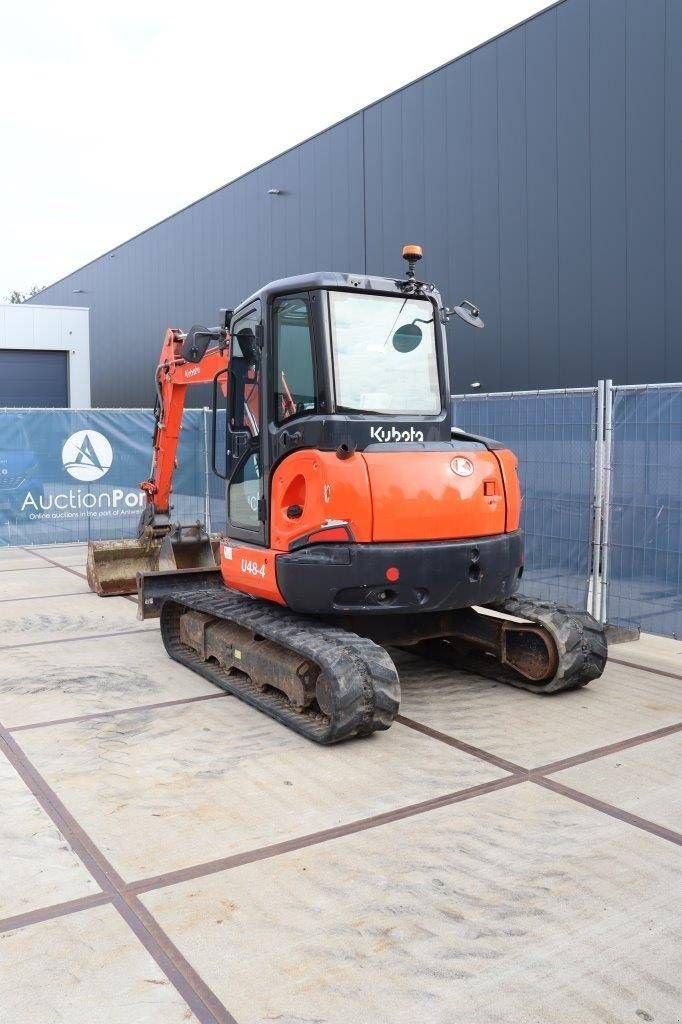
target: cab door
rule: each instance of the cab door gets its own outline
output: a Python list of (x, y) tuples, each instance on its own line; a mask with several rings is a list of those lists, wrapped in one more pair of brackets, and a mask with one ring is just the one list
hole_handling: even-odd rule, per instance
[(263, 372), (261, 353), (262, 345), (261, 305), (257, 299), (231, 324), (232, 348), (228, 376), (226, 443), (227, 506), (227, 537), (258, 545), (266, 545), (266, 504), (264, 481), (262, 414), (263, 392), (261, 384)]

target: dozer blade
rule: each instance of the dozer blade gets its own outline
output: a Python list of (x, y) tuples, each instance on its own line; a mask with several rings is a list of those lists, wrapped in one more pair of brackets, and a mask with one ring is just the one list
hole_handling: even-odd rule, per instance
[(162, 544), (161, 540), (147, 539), (143, 540), (124, 540), (93, 542), (89, 543), (86, 569), (87, 579), (91, 590), (100, 596), (130, 595), (136, 593), (137, 589), (136, 577), (138, 572), (153, 572), (159, 569), (159, 555)]

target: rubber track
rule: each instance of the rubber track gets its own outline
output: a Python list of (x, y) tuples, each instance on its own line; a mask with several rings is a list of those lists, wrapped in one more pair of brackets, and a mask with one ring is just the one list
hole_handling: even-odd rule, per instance
[[(160, 621), (161, 635), (168, 654), (174, 659), (300, 734), (321, 744), (330, 744), (356, 736), (367, 736), (375, 731), (389, 728), (398, 710), (400, 699), (400, 682), (394, 663), (386, 651), (372, 641), (280, 608), (275, 605), (221, 589), (218, 594), (215, 588), (202, 591), (180, 591), (163, 604)], [(181, 614), (189, 608), (236, 624), (306, 658), (318, 665), (332, 683), (335, 702), (331, 718), (316, 711), (295, 712), (285, 696), (274, 689), (262, 692), (243, 674), (230, 672), (214, 662), (207, 662), (179, 640), (179, 622)]]
[(555, 693), (579, 688), (602, 675), (607, 659), (608, 649), (604, 628), (588, 613), (517, 595), (495, 610), (501, 613), (527, 620), (545, 628), (551, 635), (556, 645), (559, 657), (557, 671), (551, 679), (541, 683), (534, 683), (520, 676), (511, 668), (501, 665), (491, 656), (462, 654), (446, 640), (430, 640), (406, 649), (411, 652), (533, 692), (543, 694)]

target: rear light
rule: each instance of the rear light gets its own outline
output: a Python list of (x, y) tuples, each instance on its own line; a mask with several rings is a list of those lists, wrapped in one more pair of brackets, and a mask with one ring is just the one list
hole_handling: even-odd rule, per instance
[(308, 534), (303, 535), (290, 542), (289, 550), (297, 550), (312, 544), (325, 543), (349, 543), (355, 540), (351, 527), (346, 521), (328, 520), (315, 530)]
[(323, 543), (335, 541), (348, 542), (351, 538), (351, 534), (347, 527), (343, 526), (326, 529), (321, 529), (313, 533), (309, 534), (307, 539), (308, 543)]
[(400, 577), (400, 570), (396, 567), (390, 567), (386, 569), (385, 575), (386, 579), (390, 582), (397, 582)]

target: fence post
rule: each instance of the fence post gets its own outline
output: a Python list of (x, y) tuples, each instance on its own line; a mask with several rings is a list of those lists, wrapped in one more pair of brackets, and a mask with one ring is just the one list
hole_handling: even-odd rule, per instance
[(610, 378), (604, 381), (604, 431), (602, 472), (603, 476), (602, 495), (601, 552), (601, 601), (598, 610), (598, 621), (605, 623), (607, 619), (607, 614), (609, 579), (609, 538), (611, 511), (610, 498), (611, 488), (613, 429), (613, 382)]
[(604, 407), (605, 381), (600, 379), (597, 383), (596, 408), (596, 426), (593, 489), (592, 537), (591, 541), (592, 553), (588, 603), (588, 610), (598, 620), (601, 613), (602, 600), (601, 545), (603, 506), (603, 495), (604, 477), (603, 473), (604, 457)]
[(205, 508), (204, 516), (205, 520), (205, 526), (207, 533), (211, 533), (210, 483), (208, 447), (208, 431), (207, 416), (209, 411), (208, 407), (203, 407), (204, 454)]

